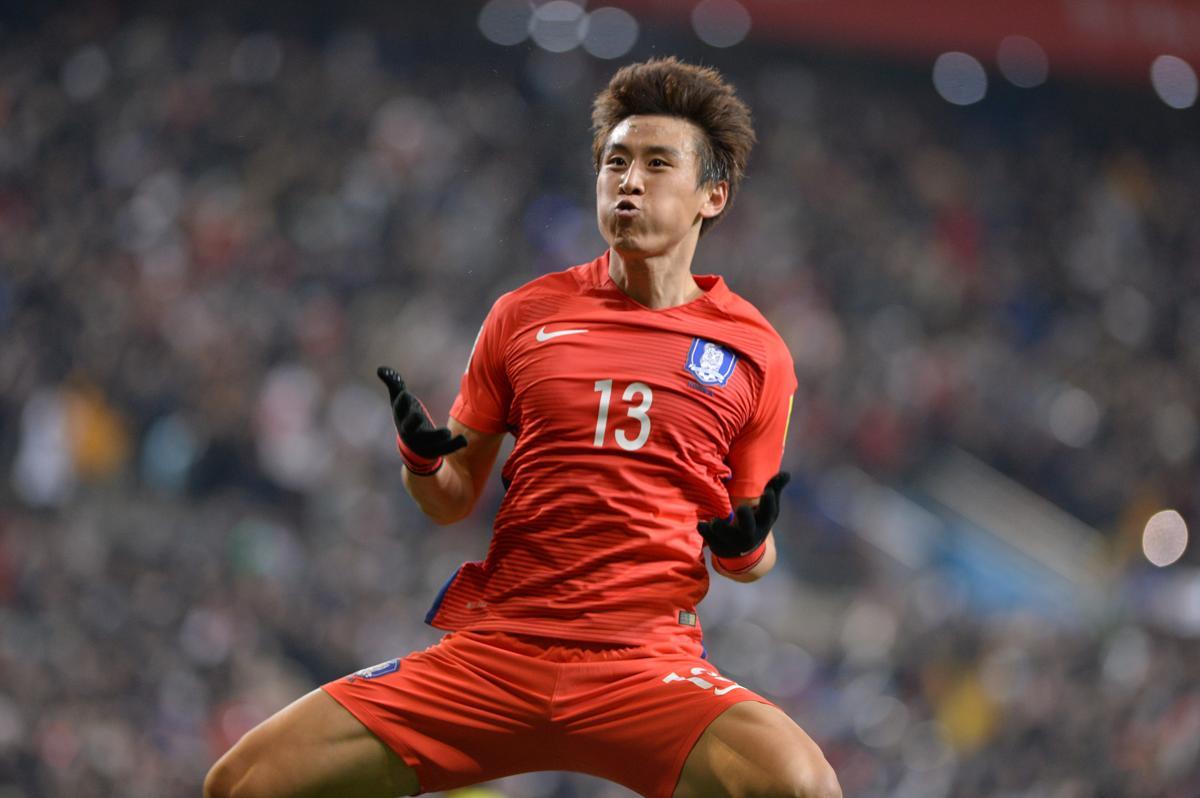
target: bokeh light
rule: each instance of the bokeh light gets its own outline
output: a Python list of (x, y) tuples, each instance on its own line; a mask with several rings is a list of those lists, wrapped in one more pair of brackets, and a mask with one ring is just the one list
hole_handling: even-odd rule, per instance
[(1015, 35), (1005, 37), (1000, 43), (997, 53), (997, 64), (1002, 75), (1014, 85), (1023, 88), (1033, 88), (1045, 82), (1048, 76), (1049, 64), (1045, 51), (1037, 42), (1026, 36)]
[(752, 22), (750, 15), (744, 6), (736, 0), (702, 0), (692, 11), (691, 19), (694, 31), (701, 40), (710, 46), (722, 48), (731, 47), (743, 41), (749, 32)]
[(526, 0), (491, 0), (481, 9), (478, 19), (478, 23), (481, 33), (491, 42), (505, 46), (514, 46), (524, 41), (528, 37), (533, 11), (532, 5)]
[(1163, 510), (1152, 515), (1146, 523), (1143, 533), (1143, 551), (1147, 559), (1153, 564), (1159, 567), (1164, 567), (1173, 563), (1179, 559), (1187, 548), (1188, 532), (1186, 524), (1181, 515), (1175, 510)]
[(1083, 389), (1072, 386), (1064, 386), (1050, 402), (1047, 417), (1047, 427), (1052, 436), (1065, 445), (1075, 448), (1080, 448), (1089, 444), (1095, 436), (1102, 414), (1100, 409), (1092, 395)]
[(984, 98), (987, 88), (987, 79), (985, 71), (981, 63), (971, 55), (961, 52), (947, 52), (937, 57), (933, 69), (933, 81), (935, 88), (941, 97), (952, 104), (965, 106), (978, 102)]
[(598, 58), (607, 59), (619, 58), (624, 55), (632, 48), (638, 37), (639, 27), (635, 18), (623, 9), (611, 7), (605, 7), (594, 10), (587, 16), (583, 47), (588, 53)]
[(583, 8), (570, 0), (551, 0), (535, 10), (530, 25), (530, 35), (539, 46), (548, 51), (558, 53), (570, 51), (579, 45), (583, 38), (583, 30), (586, 25), (586, 19)]
[(1151, 67), (1151, 82), (1157, 94), (1164, 103), (1173, 108), (1184, 109), (1192, 107), (1196, 102), (1198, 91), (1197, 75), (1191, 65), (1182, 59), (1172, 55), (1160, 55), (1154, 61)]

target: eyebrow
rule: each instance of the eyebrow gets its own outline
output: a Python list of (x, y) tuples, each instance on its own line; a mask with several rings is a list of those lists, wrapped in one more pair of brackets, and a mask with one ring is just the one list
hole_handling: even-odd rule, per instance
[[(665, 155), (672, 158), (679, 159), (683, 159), (683, 153), (672, 147), (661, 145), (651, 145), (643, 148), (643, 153), (647, 155)], [(618, 151), (628, 154), (632, 153), (632, 149), (621, 143), (615, 143), (608, 146), (606, 154)]]

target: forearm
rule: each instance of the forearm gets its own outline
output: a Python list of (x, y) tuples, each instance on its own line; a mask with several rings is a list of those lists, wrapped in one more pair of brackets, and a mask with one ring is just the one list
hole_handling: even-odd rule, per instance
[(448, 423), (449, 430), (455, 435), (463, 434), (468, 442), (467, 446), (445, 456), (441, 466), (432, 474), (422, 477), (405, 467), (403, 477), (404, 486), (417, 504), (434, 522), (443, 525), (450, 524), (465, 518), (472, 510), (490, 473), (504, 434), (489, 434), (470, 429), (452, 418)]
[(407, 491), (424, 513), (436, 523), (442, 525), (451, 524), (467, 516), (473, 508), (475, 497), (469, 476), (451, 463), (451, 459), (447, 457), (441, 468), (432, 475), (424, 476), (415, 475), (405, 467), (403, 475), (403, 483)]
[(738, 572), (730, 572), (723, 567), (719, 558), (714, 555), (711, 559), (713, 568), (720, 574), (732, 580), (745, 583), (754, 582), (766, 575), (774, 567), (776, 560), (776, 551), (773, 533), (769, 533), (763, 543), (764, 551), (762, 558), (752, 567), (747, 570)]

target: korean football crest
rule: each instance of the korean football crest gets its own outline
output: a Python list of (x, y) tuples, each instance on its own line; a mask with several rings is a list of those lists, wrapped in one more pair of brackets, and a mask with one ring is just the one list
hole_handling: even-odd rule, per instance
[(737, 361), (737, 356), (717, 344), (700, 338), (694, 338), (687, 359), (686, 368), (702, 385), (715, 385), (724, 387), (732, 374)]

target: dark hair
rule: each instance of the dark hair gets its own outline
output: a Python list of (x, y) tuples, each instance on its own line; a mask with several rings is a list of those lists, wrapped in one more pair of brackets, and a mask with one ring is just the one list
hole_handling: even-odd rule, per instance
[[(605, 145), (613, 129), (625, 118), (635, 115), (663, 115), (683, 118), (695, 124), (704, 134), (698, 142), (699, 168), (699, 186), (713, 185), (723, 180), (729, 184), (728, 207), (744, 174), (750, 152), (756, 140), (749, 109), (736, 95), (734, 90), (715, 69), (685, 63), (672, 56), (628, 65), (619, 70), (594, 100), (592, 113), (594, 166), (599, 171)], [(701, 228), (702, 235), (719, 217), (703, 220)]]

